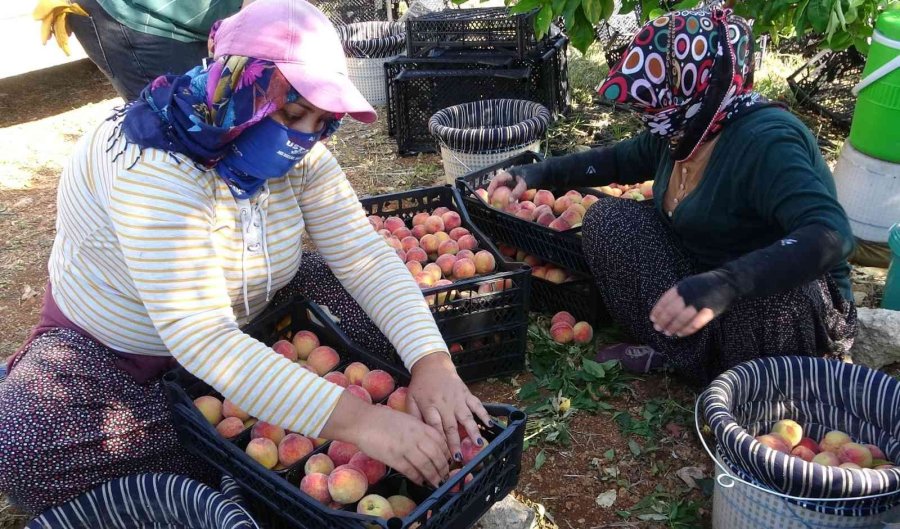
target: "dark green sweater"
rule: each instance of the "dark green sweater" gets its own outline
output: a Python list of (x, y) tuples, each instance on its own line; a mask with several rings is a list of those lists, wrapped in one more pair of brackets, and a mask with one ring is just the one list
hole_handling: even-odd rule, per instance
[(845, 239), (844, 260), (829, 272), (848, 301), (853, 299), (849, 275), (850, 267), (846, 260), (853, 248), (853, 237), (845, 212), (838, 202), (833, 178), (809, 129), (789, 112), (776, 108), (766, 108), (748, 115), (724, 128), (710, 158), (702, 180), (675, 210), (671, 219), (663, 213), (662, 201), (675, 164), (664, 140), (647, 132), (614, 146), (619, 183), (636, 183), (649, 179), (654, 179), (654, 201), (657, 208), (671, 225), (685, 247), (704, 268), (712, 269), (750, 252), (770, 245), (799, 228), (815, 224), (823, 225), (838, 232)]

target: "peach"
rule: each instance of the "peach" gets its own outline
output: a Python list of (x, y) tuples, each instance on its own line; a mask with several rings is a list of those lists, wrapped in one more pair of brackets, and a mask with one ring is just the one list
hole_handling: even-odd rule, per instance
[(444, 242), (451, 239), (448, 233), (447, 233), (443, 231), (440, 231), (433, 234), (437, 237), (439, 245)]
[(365, 375), (369, 372), (369, 368), (361, 362), (353, 362), (345, 368), (344, 373), (348, 380), (349, 384), (356, 385), (360, 385)]
[(327, 455), (332, 461), (336, 467), (348, 464), (352, 457), (359, 452), (359, 448), (354, 444), (336, 440), (331, 443), (327, 451)]
[(494, 256), (489, 251), (481, 250), (476, 253), (475, 256), (474, 262), (477, 274), (487, 274), (493, 272), (496, 267), (496, 261)]
[(470, 250), (460, 250), (456, 255), (457, 259), (469, 259), (474, 261), (474, 257), (475, 257), (474, 253)]
[(301, 460), (313, 451), (314, 447), (311, 440), (301, 435), (294, 433), (287, 434), (278, 446), (278, 456), (280, 464), (285, 467), (289, 467)]
[(449, 277), (452, 273), (452, 268), (457, 259), (456, 255), (448, 254), (444, 254), (439, 256), (435, 262), (440, 268), (443, 276)]
[(564, 283), (568, 278), (567, 274), (564, 270), (557, 268), (547, 269), (545, 280), (558, 284)]
[(545, 190), (538, 190), (535, 194), (532, 200), (536, 206), (546, 205), (552, 207), (555, 203), (556, 199), (551, 191)]
[(376, 369), (365, 375), (362, 382), (362, 386), (372, 397), (373, 401), (380, 401), (388, 397), (395, 390), (395, 383), (391, 375), (384, 371)]
[(397, 230), (401, 228), (405, 228), (406, 226), (405, 222), (401, 218), (394, 216), (392, 216), (385, 219), (383, 225), (385, 229), (392, 233)]
[[(462, 488), (469, 483), (474, 479), (472, 474), (467, 474), (463, 480), (452, 488), (450, 489), (449, 493), (456, 493), (461, 492)], [(450, 471), (448, 479), (461, 471), (461, 469), (454, 469)]]
[(433, 234), (444, 230), (444, 225), (443, 221), (441, 217), (432, 215), (425, 221), (424, 225), (428, 233)]
[(430, 272), (426, 272), (423, 268), (423, 271), (415, 275), (414, 279), (420, 288), (423, 289), (431, 288), (436, 281), (434, 280), (433, 276)]
[(574, 338), (574, 331), (573, 327), (563, 322), (561, 322), (551, 326), (550, 333), (553, 340), (560, 344), (564, 344), (572, 342)]
[(874, 467), (873, 466), (874, 470), (889, 470), (897, 467), (891, 464), (882, 464), (884, 465), (879, 465)]
[(445, 213), (451, 211), (448, 207), (441, 206), (443, 207), (439, 207), (432, 211), (431, 215), (440, 217)]
[(395, 250), (397, 255), (402, 262), (405, 263), (407, 262), (407, 255), (405, 251), (401, 249)]
[(277, 353), (283, 356), (294, 363), (298, 358), (298, 352), (290, 341), (284, 340), (279, 340), (272, 345), (272, 349)]
[(379, 231), (383, 229), (384, 223), (383, 219), (379, 216), (371, 215), (367, 217), (369, 222), (372, 226), (375, 231)]
[(340, 466), (327, 476), (328, 490), (333, 500), (341, 504), (349, 504), (354, 503), (362, 499), (366, 492), (368, 483), (366, 477), (358, 470), (349, 466)]
[(586, 209), (587, 209), (592, 205), (599, 200), (599, 198), (593, 195), (585, 195), (582, 200), (582, 201), (581, 205)]
[(791, 454), (793, 456), (801, 458), (805, 461), (810, 462), (815, 458), (816, 454), (812, 450), (805, 446), (798, 445), (792, 449)]
[(370, 457), (362, 452), (358, 452), (352, 456), (348, 464), (362, 472), (366, 476), (369, 485), (373, 485), (383, 478), (387, 471), (386, 465), (383, 463)]
[(460, 216), (457, 212), (453, 211), (449, 211), (442, 214), (441, 216), (444, 226), (444, 230), (449, 232), (456, 228), (461, 227), (462, 220)]
[(590, 324), (583, 321), (575, 324), (573, 328), (575, 343), (584, 344), (590, 343), (593, 337), (593, 330)]
[(223, 418), (235, 417), (241, 420), (241, 421), (245, 421), (249, 419), (251, 415), (244, 411), (231, 401), (227, 399), (225, 399), (222, 405), (222, 412)]
[(414, 226), (411, 230), (411, 235), (416, 238), (420, 240), (425, 236), (428, 235), (427, 229), (423, 224), (417, 225), (419, 226)]
[(515, 256), (517, 252), (516, 248), (508, 245), (503, 244), (499, 244), (499, 250), (502, 255), (506, 257), (510, 257), (511, 258)]
[(435, 283), (441, 279), (442, 275), (442, 270), (440, 266), (435, 263), (429, 263), (423, 267), (423, 272), (430, 274), (432, 278)]
[(221, 436), (227, 439), (234, 437), (241, 433), (245, 429), (243, 421), (237, 417), (225, 417), (216, 427), (216, 429)]
[(803, 428), (796, 422), (789, 419), (777, 421), (772, 428), (771, 434), (780, 435), (787, 443), (792, 448), (797, 445), (803, 438)]
[(874, 468), (885, 465), (891, 465), (890, 461), (883, 459), (879, 459), (873, 458), (872, 464), (871, 467)]
[(483, 446), (478, 446), (471, 438), (467, 437), (461, 441), (460, 448), (463, 459), (463, 464), (465, 465), (471, 462), (483, 450), (488, 446), (488, 442), (485, 438)]
[(529, 212), (533, 212), (537, 207), (533, 202), (526, 200), (524, 200), (519, 203), (520, 212), (522, 210), (524, 210)]
[(439, 246), (438, 251), (439, 256), (448, 254), (451, 255), (455, 255), (459, 251), (460, 247), (457, 241), (451, 239), (441, 243)]
[(412, 276), (414, 276), (419, 273), (422, 272), (423, 268), (422, 263), (418, 261), (407, 261), (405, 264), (407, 269), (408, 269)]
[(335, 465), (328, 455), (321, 453), (313, 454), (306, 462), (304, 466), (304, 472), (307, 474), (320, 473), (324, 475), (330, 474), (334, 469)]
[(253, 425), (251, 432), (251, 439), (264, 438), (270, 439), (272, 441), (277, 445), (282, 441), (285, 436), (285, 430), (279, 426), (264, 421), (260, 421)]
[(846, 433), (835, 430), (827, 433), (820, 442), (819, 444), (822, 451), (832, 452), (836, 454), (840, 447), (852, 441)]
[(300, 490), (321, 503), (326, 505), (332, 502), (328, 486), (328, 476), (321, 473), (307, 473), (302, 479), (300, 483)]
[(194, 404), (210, 424), (214, 426), (218, 424), (223, 419), (222, 406), (222, 402), (214, 396), (202, 396), (194, 400)]
[(458, 241), (459, 249), (462, 250), (468, 250), (473, 251), (478, 248), (479, 245), (477, 240), (474, 236), (470, 234), (461, 237)]
[(411, 237), (411, 230), (405, 227), (402, 227), (392, 232), (392, 236), (400, 240), (402, 245), (402, 240), (408, 237)]
[(413, 248), (419, 248), (419, 241), (416, 237), (409, 235), (411, 236), (406, 237), (401, 240), (402, 249), (407, 252)]
[(552, 205), (540, 205), (535, 208), (532, 212), (532, 219), (537, 220), (541, 216), (548, 213), (552, 215), (553, 214)]
[(369, 494), (361, 499), (357, 505), (356, 512), (363, 515), (372, 516), (380, 519), (387, 520), (396, 516), (389, 501), (385, 498), (376, 494)]
[(276, 445), (271, 439), (265, 438), (255, 438), (250, 441), (246, 447), (245, 451), (249, 456), (267, 469), (273, 469), (278, 462), (278, 453)]
[(580, 204), (583, 199), (583, 195), (579, 192), (575, 190), (569, 190), (564, 196), (569, 198), (573, 204)]
[(449, 236), (452, 240), (457, 241), (463, 236), (470, 234), (469, 230), (465, 228), (461, 227), (456, 227), (449, 231)]
[(552, 212), (541, 213), (536, 219), (536, 222), (541, 225), (546, 227), (550, 227), (552, 223), (557, 219)]
[(431, 254), (437, 254), (440, 242), (436, 235), (430, 233), (423, 236), (420, 240), (420, 246), (426, 253)]
[(572, 314), (566, 311), (560, 311), (553, 316), (551, 320), (551, 326), (557, 323), (562, 322), (568, 323), (569, 325), (574, 327), (577, 321)]
[(457, 279), (464, 279), (473, 277), (476, 272), (476, 267), (473, 260), (466, 258), (461, 258), (456, 261), (453, 266), (453, 277)]
[(461, 352), (464, 350), (463, 346), (459, 343), (454, 343), (449, 345), (448, 350), (451, 354), (453, 354)]
[(490, 198), (491, 207), (503, 209), (512, 201), (511, 190), (507, 187), (504, 186), (496, 188)]
[(504, 212), (509, 213), (514, 215), (518, 213), (520, 209), (520, 207), (518, 203), (512, 202), (505, 207), (503, 209)]
[(307, 360), (313, 349), (320, 346), (320, 342), (317, 336), (312, 331), (302, 330), (296, 333), (293, 337), (292, 342), (298, 354), (298, 359)]
[(391, 238), (392, 237), (391, 232), (385, 229), (381, 229), (377, 231), (378, 235), (379, 235), (386, 240)]
[(390, 504), (395, 516), (401, 518), (405, 517), (415, 510), (417, 504), (407, 497), (400, 495), (394, 495), (387, 498), (387, 499)]
[(412, 221), (412, 226), (415, 227), (420, 225), (424, 225), (425, 221), (432, 215), (427, 212), (419, 212), (413, 216)]
[(803, 446), (810, 450), (815, 454), (817, 454), (822, 451), (819, 445), (815, 441), (807, 437), (803, 437), (797, 445), (798, 446)]
[(573, 225), (564, 219), (560, 218), (557, 218), (550, 223), (547, 227), (554, 230), (559, 231), (566, 231), (573, 228)]
[(526, 255), (522, 262), (532, 267), (540, 266), (544, 263), (539, 257), (532, 255)]
[(838, 464), (839, 468), (848, 469), (854, 469), (861, 470), (863, 467), (855, 463), (849, 462), (844, 462), (839, 465)]
[(516, 217), (526, 221), (529, 221), (533, 220), (533, 210), (524, 208), (520, 208), (514, 213)]
[(553, 211), (555, 215), (560, 215), (570, 207), (573, 203), (572, 199), (566, 196), (561, 197), (557, 198), (553, 205)]
[(322, 377), (332, 383), (336, 384), (344, 388), (349, 387), (349, 382), (348, 378), (345, 374), (338, 371), (333, 371)]
[(362, 387), (358, 385), (349, 385), (346, 389), (347, 391), (366, 402), (370, 404), (374, 403), (372, 397), (367, 390)]
[(484, 202), (489, 204), (489, 196), (486, 189), (482, 188), (480, 188), (475, 191), (476, 196)]
[(328, 439), (322, 438), (314, 438), (316, 439), (312, 439), (313, 443), (316, 448), (318, 448), (322, 446), (328, 442)]
[(790, 455), (791, 451), (791, 447), (787, 443), (782, 437), (775, 435), (763, 435), (756, 437), (756, 440), (768, 448)]
[(526, 191), (521, 195), (520, 200), (523, 201), (532, 201), (537, 193), (537, 189), (531, 188), (533, 189), (526, 189)]
[(580, 210), (581, 206), (576, 204), (568, 209), (560, 216), (559, 220), (564, 221), (572, 227), (576, 227), (582, 223), (583, 219), (584, 212)]
[(319, 346), (311, 352), (307, 360), (307, 364), (318, 375), (323, 376), (337, 367), (340, 362), (340, 358), (336, 350), (328, 346)]
[(869, 450), (874, 460), (888, 460), (885, 454), (878, 446), (871, 444), (865, 444), (864, 446)]
[(402, 250), (402, 244), (398, 238), (391, 236), (390, 238), (386, 239), (387, 244), (393, 249), (396, 250)]
[(425, 249), (420, 247), (416, 247), (409, 250), (406, 255), (406, 262), (413, 261), (418, 262), (423, 265), (428, 262), (428, 256)]
[(405, 413), (407, 412), (407, 399), (408, 389), (405, 387), (400, 387), (391, 393), (387, 401), (387, 406), (397, 411)]
[(639, 186), (638, 189), (644, 197), (649, 199), (653, 197), (653, 190), (654, 180), (643, 181)]
[(245, 429), (250, 428), (256, 424), (258, 423), (258, 419), (253, 417), (251, 417), (243, 422), (244, 426)]
[(839, 460), (843, 463), (853, 463), (862, 467), (871, 467), (873, 459), (871, 452), (863, 445), (851, 442), (843, 445), (839, 448), (837, 453)]
[(539, 266), (533, 266), (531, 271), (531, 275), (545, 280), (546, 276), (547, 268), (543, 266), (537, 265)]

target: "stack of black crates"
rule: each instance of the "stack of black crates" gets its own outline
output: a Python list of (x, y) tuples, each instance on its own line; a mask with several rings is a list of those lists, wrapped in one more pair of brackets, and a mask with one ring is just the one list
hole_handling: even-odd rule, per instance
[(396, 139), (399, 153), (405, 155), (437, 151), (436, 143), (429, 133), (427, 123), (434, 113), (444, 108), (472, 101), (502, 98), (531, 100), (543, 104), (555, 115), (565, 114), (569, 107), (567, 55), (568, 38), (557, 30), (538, 40), (533, 29), (536, 11), (525, 14), (510, 14), (506, 7), (493, 8), (450, 9), (406, 20), (407, 54), (385, 64), (388, 101), (389, 134)]

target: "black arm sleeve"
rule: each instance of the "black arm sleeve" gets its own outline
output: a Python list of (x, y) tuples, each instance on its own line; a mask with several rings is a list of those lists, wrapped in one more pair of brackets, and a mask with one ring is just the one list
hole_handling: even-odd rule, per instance
[(677, 290), (686, 303), (696, 309), (709, 308), (717, 316), (729, 308), (737, 299), (763, 297), (795, 288), (824, 275), (844, 258), (846, 242), (840, 233), (820, 223), (800, 228), (772, 245), (749, 253), (728, 263), (720, 268), (686, 278), (677, 284)]
[(524, 179), (530, 188), (555, 187), (569, 189), (577, 187), (593, 187), (606, 185), (615, 181), (618, 174), (615, 149), (611, 147), (605, 147), (546, 159), (541, 163), (515, 167), (508, 172)]

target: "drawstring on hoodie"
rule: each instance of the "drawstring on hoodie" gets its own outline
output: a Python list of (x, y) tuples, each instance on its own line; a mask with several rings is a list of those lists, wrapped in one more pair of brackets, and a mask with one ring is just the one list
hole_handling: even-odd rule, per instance
[[(266, 269), (267, 280), (266, 289), (266, 302), (270, 301), (272, 281), (271, 265), (267, 245), (267, 215), (266, 210), (270, 193), (267, 185), (264, 185), (253, 205), (247, 200), (239, 200), (242, 241), (241, 272), (242, 293), (245, 310), (248, 320), (251, 316), (249, 303), (248, 286), (246, 267), (247, 251), (257, 251), (260, 247), (263, 253)], [(248, 237), (252, 236), (258, 227), (260, 240), (248, 244)]]

